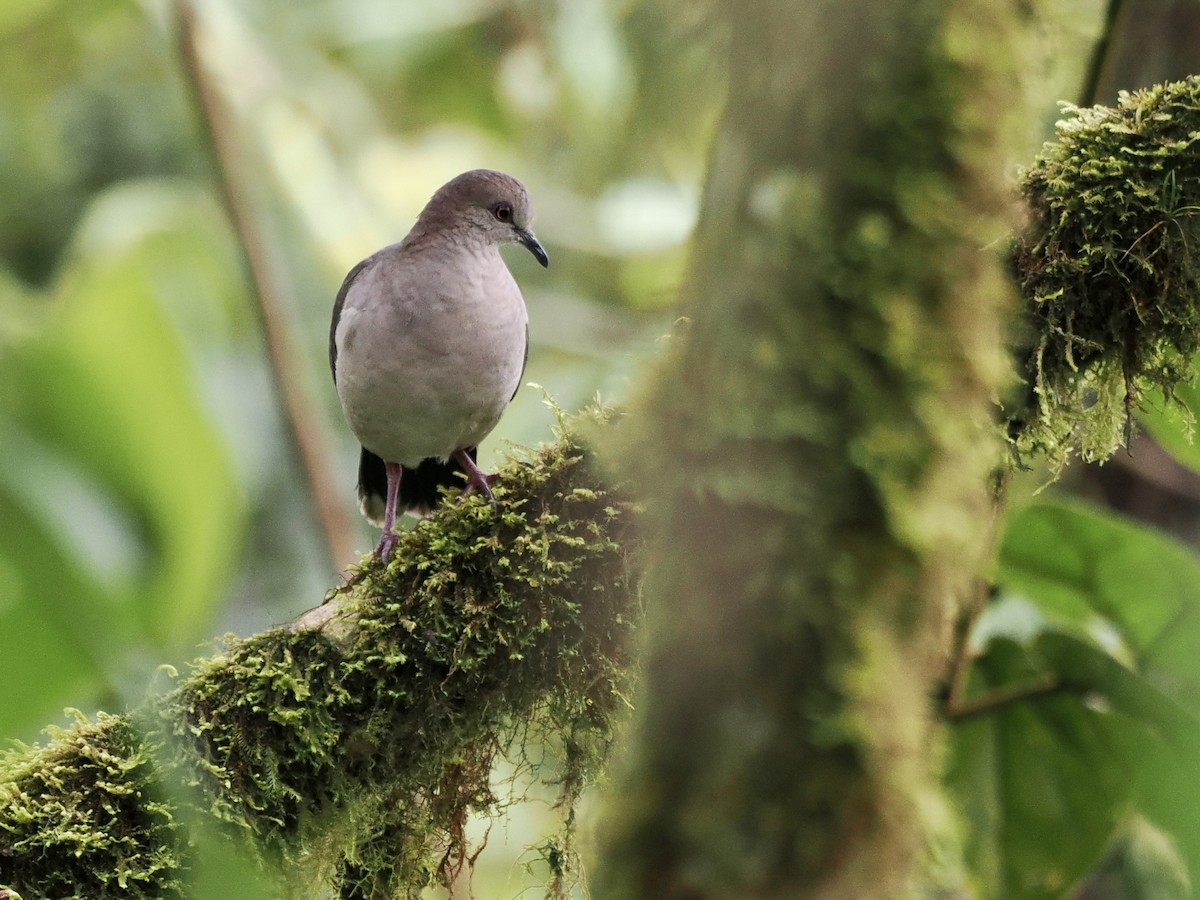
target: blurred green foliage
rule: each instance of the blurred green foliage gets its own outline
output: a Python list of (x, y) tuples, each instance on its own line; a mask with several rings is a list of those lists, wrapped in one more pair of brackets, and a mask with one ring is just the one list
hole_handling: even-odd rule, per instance
[[(139, 188), (113, 188), (79, 226), (77, 242), (66, 252), (52, 292), (30, 333), (9, 343), (0, 359), (0, 440), (6, 449), (0, 492), (7, 514), (0, 519), (0, 553), (14, 573), (8, 583), (17, 589), (0, 608), (0, 631), (34, 641), (16, 640), (10, 652), (14, 693), (24, 703), (0, 709), (0, 729), (19, 735), (35, 721), (24, 718), (32, 711), (47, 720), (63, 706), (89, 696), (79, 693), (79, 678), (92, 678), (95, 689), (113, 697), (145, 680), (145, 660), (176, 660), (202, 638), (238, 557), (244, 511), (226, 450), (195, 389), (177, 326), (155, 294), (159, 283), (192, 283), (191, 300), (210, 310), (220, 308), (220, 291), (239, 293), (229, 278), (229, 247), (213, 244), (211, 207), (208, 236), (196, 230), (205, 198), (159, 185), (152, 193)], [(70, 692), (49, 692), (46, 675), (62, 677)]]

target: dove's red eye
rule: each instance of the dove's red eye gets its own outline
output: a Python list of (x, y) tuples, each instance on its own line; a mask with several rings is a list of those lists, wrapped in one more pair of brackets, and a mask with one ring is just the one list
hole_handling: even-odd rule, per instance
[(498, 221), (507, 223), (512, 221), (512, 208), (510, 204), (506, 202), (500, 202), (492, 208), (493, 215)]

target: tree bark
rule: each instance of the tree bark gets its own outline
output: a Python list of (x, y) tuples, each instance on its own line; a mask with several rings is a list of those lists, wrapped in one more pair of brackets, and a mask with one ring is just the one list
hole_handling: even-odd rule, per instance
[(993, 515), (989, 478), (1002, 456), (994, 400), (1007, 378), (1001, 328), (1013, 296), (996, 240), (1007, 232), (1005, 121), (1016, 93), (1004, 76), (1012, 11), (1003, 2), (779, 2), (732, 6), (729, 96), (715, 146), (683, 307), (688, 321), (638, 411), (634, 445), (650, 520), (647, 660), (630, 751), (608, 810), (605, 850), (594, 893), (603, 898), (904, 897), (924, 881), (955, 884), (953, 833), (938, 780), (940, 730), (931, 720), (931, 699), (948, 663), (948, 617), (983, 567)]

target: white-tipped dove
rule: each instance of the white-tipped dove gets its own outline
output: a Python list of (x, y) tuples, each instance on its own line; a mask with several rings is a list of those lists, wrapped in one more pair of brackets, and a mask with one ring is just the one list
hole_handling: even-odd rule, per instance
[(533, 215), (527, 191), (517, 179), (497, 171), (474, 170), (459, 175), (435, 192), (404, 240), (381, 250), (351, 268), (338, 293), (333, 310), (329, 351), (334, 380), (347, 421), (362, 446), (358, 479), (359, 504), (364, 516), (384, 529), (375, 552), (387, 563), (397, 540), (394, 527), (399, 512), (427, 513), (437, 502), (439, 486), (465, 483), (464, 497), (479, 490), (491, 500), (493, 475), (484, 474), (476, 463), (476, 446), (493, 430), (518, 388), (528, 354), (527, 314), (521, 293), (498, 250), (500, 243), (521, 242), (544, 267), (549, 258), (530, 229)]

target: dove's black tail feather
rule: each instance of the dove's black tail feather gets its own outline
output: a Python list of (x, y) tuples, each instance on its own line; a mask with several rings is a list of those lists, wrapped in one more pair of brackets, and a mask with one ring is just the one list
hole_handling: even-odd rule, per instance
[[(410, 510), (422, 515), (429, 513), (439, 502), (439, 487), (463, 487), (463, 468), (453, 459), (426, 458), (416, 468), (405, 467), (401, 478), (397, 509), (398, 514)], [(385, 462), (364, 447), (361, 452), (358, 478), (359, 506), (364, 516), (375, 525), (382, 526), (386, 504), (387, 484)], [(477, 459), (477, 448), (466, 448), (472, 460)]]

